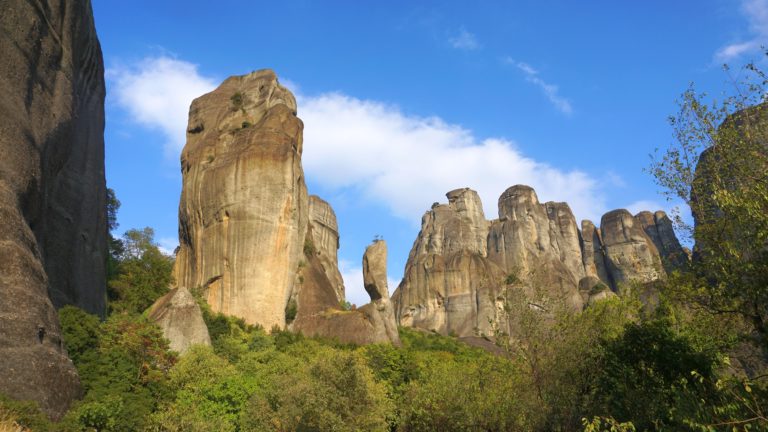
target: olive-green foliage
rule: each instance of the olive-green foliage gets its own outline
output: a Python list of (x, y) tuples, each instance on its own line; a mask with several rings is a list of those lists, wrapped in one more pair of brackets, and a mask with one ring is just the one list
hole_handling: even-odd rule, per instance
[(114, 276), (108, 283), (109, 306), (112, 311), (137, 314), (144, 311), (166, 292), (172, 281), (173, 258), (162, 254), (154, 240), (154, 231), (149, 227), (142, 230), (130, 230), (125, 233), (122, 243), (123, 252), (116, 267)]
[(44, 432), (54, 430), (54, 426), (42, 412), (39, 407), (35, 402), (25, 401), (17, 401), (0, 394), (0, 431), (9, 431), (17, 432), (16, 425), (29, 429), (27, 430)]
[(66, 306), (59, 310), (59, 316), (62, 332), (62, 336), (66, 344), (67, 352), (76, 366), (84, 361), (83, 357), (87, 357), (89, 353), (97, 349), (101, 331), (99, 318), (73, 306)]
[(433, 431), (437, 430), (468, 431), (486, 430), (517, 431), (532, 430), (540, 421), (541, 412), (535, 393), (530, 391), (531, 384), (530, 379), (518, 365), (502, 358), (487, 356), (472, 361), (460, 360), (451, 356), (445, 356), (423, 370), (419, 379), (408, 384), (398, 399), (400, 416), (398, 430), (409, 431)]
[(713, 382), (715, 360), (704, 353), (697, 351), (686, 338), (678, 334), (663, 320), (629, 324), (621, 338), (605, 341), (600, 365), (602, 372), (597, 377), (593, 408), (596, 414), (607, 414), (620, 421), (631, 421), (639, 430), (684, 430), (686, 420), (700, 420), (706, 416), (705, 400), (711, 400), (715, 389), (708, 386)]
[(95, 330), (91, 325), (85, 326), (73, 318), (79, 318), (92, 324), (93, 318), (84, 312), (72, 309), (65, 311), (66, 320), (62, 320), (62, 330), (67, 346), (83, 347), (77, 357), (76, 364), (85, 393), (84, 398), (69, 411), (63, 422), (64, 430), (84, 430), (91, 427), (99, 430), (122, 431), (140, 430), (157, 405), (167, 394), (166, 383), (168, 373), (176, 358), (168, 349), (168, 343), (157, 326), (138, 315), (114, 314)]

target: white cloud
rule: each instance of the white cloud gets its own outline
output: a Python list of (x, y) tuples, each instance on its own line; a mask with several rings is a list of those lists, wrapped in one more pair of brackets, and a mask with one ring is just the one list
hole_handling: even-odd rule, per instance
[(715, 54), (715, 60), (721, 62), (727, 62), (739, 57), (743, 54), (756, 51), (763, 45), (768, 44), (768, 0), (742, 0), (741, 7), (742, 13), (748, 21), (750, 37), (747, 41), (736, 42), (725, 46), (719, 49)]
[[(435, 117), (418, 117), (402, 113), (398, 107), (376, 101), (359, 99), (336, 92), (306, 97), (298, 93), (299, 115), (304, 122), (304, 165), (308, 178), (332, 191), (345, 192), (359, 200), (381, 205), (394, 215), (417, 226), (423, 213), (434, 201), (445, 202), (445, 192), (462, 187), (471, 187), (480, 193), (488, 219), (497, 217), (496, 200), (506, 188), (515, 184), (526, 184), (535, 188), (541, 200), (567, 201), (578, 218), (599, 219), (606, 206), (597, 181), (580, 170), (562, 170), (526, 156), (507, 138), (476, 138), (470, 130)], [(169, 139), (167, 150), (177, 155), (184, 143), (188, 108), (191, 100), (213, 88), (215, 84), (211, 79), (200, 75), (194, 64), (166, 57), (153, 57), (141, 61), (132, 67), (112, 69), (111, 74), (118, 103), (140, 124), (160, 131)]]
[(216, 87), (216, 80), (200, 75), (195, 64), (165, 56), (145, 58), (131, 67), (117, 66), (108, 69), (106, 76), (110, 85), (110, 93), (118, 105), (128, 112), (132, 120), (148, 128), (160, 131), (166, 139), (165, 148), (167, 155), (177, 155), (185, 145), (187, 121), (189, 107), (193, 99), (210, 91)]
[(389, 209), (390, 213), (418, 225), (423, 212), (435, 201), (445, 202), (445, 192), (466, 186), (476, 190), (481, 196), (488, 219), (497, 217), (496, 204), (499, 196), (507, 187), (517, 184), (526, 184), (535, 188), (541, 200), (567, 201), (578, 218), (599, 218), (606, 206), (596, 181), (583, 172), (576, 170), (564, 171), (525, 156), (509, 140), (501, 138), (478, 139), (468, 130), (435, 117), (426, 118), (406, 115), (396, 107), (376, 101), (356, 99), (338, 92), (309, 97), (298, 95), (299, 115), (304, 122), (304, 167), (308, 177), (330, 189), (353, 191), (361, 200), (377, 203)]
[(469, 51), (479, 49), (480, 45), (475, 35), (469, 32), (462, 27), (457, 35), (449, 38), (449, 42), (452, 47), (456, 49), (465, 50)]
[(660, 204), (654, 201), (648, 200), (639, 200), (629, 204), (625, 207), (632, 215), (636, 215), (642, 211), (647, 211), (654, 212), (658, 210), (662, 210), (666, 211), (666, 206)]
[(558, 110), (567, 115), (572, 114), (573, 110), (570, 100), (560, 96), (558, 86), (553, 84), (548, 83), (541, 78), (538, 71), (527, 63), (515, 61), (514, 59), (507, 57), (503, 61), (516, 67), (524, 73), (527, 81), (539, 87), (547, 98)]

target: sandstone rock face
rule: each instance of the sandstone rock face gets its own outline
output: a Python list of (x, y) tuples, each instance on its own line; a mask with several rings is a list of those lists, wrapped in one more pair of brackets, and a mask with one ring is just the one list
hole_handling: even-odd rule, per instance
[(659, 253), (651, 239), (646, 234), (640, 221), (636, 219), (626, 210), (615, 210), (603, 215), (601, 222), (601, 229), (608, 270), (616, 287), (623, 283), (632, 281), (649, 282), (657, 279), (664, 274)]
[(164, 337), (170, 341), (170, 348), (182, 354), (190, 347), (197, 344), (207, 345), (211, 344), (209, 333), (200, 308), (192, 294), (185, 288), (176, 288), (157, 300), (148, 311), (148, 317), (162, 329)]
[[(623, 209), (605, 214), (598, 230), (591, 221), (583, 221), (580, 231), (568, 204), (554, 202), (540, 203), (534, 190), (528, 186), (516, 185), (506, 190), (499, 199), (499, 219), (485, 221), (479, 197), (473, 190), (462, 189), (448, 193), (449, 204), (435, 204), (422, 218), (422, 228), (415, 241), (407, 262), (403, 279), (393, 297), (396, 318), (399, 324), (466, 337), (492, 333), (503, 303), (503, 291), (509, 281), (520, 281), (526, 290), (563, 302), (573, 308), (578, 309), (610, 297), (623, 285), (631, 281), (647, 282), (665, 276), (661, 257), (672, 257), (681, 249), (664, 213), (633, 216)], [(654, 240), (645, 228), (655, 236), (662, 248), (661, 253)]]
[(345, 299), (345, 294), (343, 280), (338, 267), (338, 260), (337, 253), (339, 246), (339, 238), (338, 227), (335, 213), (328, 203), (315, 195), (309, 196), (309, 217), (312, 230), (312, 246), (315, 250), (319, 260), (328, 278), (336, 293), (337, 300), (340, 302)]
[(373, 302), (356, 310), (343, 311), (344, 285), (338, 266), (339, 234), (336, 217), (330, 205), (318, 197), (308, 195), (301, 163), (303, 124), (296, 115), (296, 103), (292, 94), (278, 83), (274, 71), (262, 70), (243, 76), (229, 78), (216, 90), (195, 100), (191, 106), (186, 145), (181, 156), (183, 185), (179, 213), (179, 250), (177, 254), (175, 273), (179, 288), (200, 288), (213, 310), (243, 318), (248, 323), (261, 325), (265, 328), (284, 327), (312, 336), (332, 337), (348, 343), (400, 343), (386, 284), (386, 244), (374, 245), (370, 256)]
[(386, 243), (381, 240), (368, 247), (364, 256), (364, 280), (375, 281), (365, 287), (371, 296), (371, 302), (355, 310), (343, 310), (340, 306), (330, 282), (317, 256), (311, 255), (306, 257), (308, 265), (301, 269), (301, 285), (298, 290), (297, 302), (298, 306), (298, 315), (290, 328), (309, 336), (318, 336), (337, 339), (341, 342), (359, 344), (384, 343), (400, 344), (393, 306), (390, 301), (386, 286)]
[(241, 317), (251, 324), (259, 324), (267, 328), (284, 325), (286, 304), (294, 289), (295, 275), (302, 251), (308, 226), (308, 199), (301, 163), (303, 123), (296, 116), (296, 103), (292, 94), (278, 83), (276, 75), (269, 69), (229, 78), (214, 91), (198, 98), (191, 104), (187, 141), (181, 156), (183, 183), (179, 212), (179, 250), (176, 263), (176, 279), (179, 286), (189, 288), (202, 287), (206, 299), (214, 311)]
[(634, 217), (640, 223), (644, 231), (652, 241), (660, 255), (664, 269), (668, 272), (685, 266), (689, 261), (688, 253), (683, 248), (675, 235), (671, 219), (662, 211), (658, 211), (654, 213), (643, 211)]
[(460, 189), (448, 193), (449, 203), (435, 205), (422, 217), (422, 227), (409, 255), (403, 280), (393, 296), (396, 317), (400, 325), (410, 326), (438, 331), (442, 333), (472, 334), (476, 331), (488, 331), (489, 325), (487, 317), (495, 315), (496, 305), (494, 290), (504, 278), (505, 274), (497, 264), (487, 258), (487, 244), (490, 225), (484, 215), (480, 198), (474, 190)]
[(363, 267), (364, 287), (373, 301), (389, 298), (387, 276), (387, 252), (386, 241), (378, 240), (366, 248), (363, 258)]
[(103, 126), (104, 122), (103, 104), (105, 92), (101, 51), (95, 30), (90, 2), (86, 0), (46, 0), (35, 2), (9, 0), (3, 2), (0, 20), (0, 127), (0, 263), (0, 392), (15, 398), (36, 400), (49, 415), (59, 417), (80, 391), (77, 374), (63, 347), (54, 306), (72, 304), (102, 316), (105, 309), (105, 270), (107, 239), (105, 199)]

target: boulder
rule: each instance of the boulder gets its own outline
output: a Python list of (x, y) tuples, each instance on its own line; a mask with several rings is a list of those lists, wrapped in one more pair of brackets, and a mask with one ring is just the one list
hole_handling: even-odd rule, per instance
[(59, 418), (80, 392), (78, 376), (64, 349), (55, 307), (71, 304), (98, 315), (105, 314), (105, 268), (107, 252), (106, 200), (103, 135), (105, 90), (101, 50), (95, 29), (90, 0), (43, 0), (35, 2), (9, 0), (3, 2), (0, 19), (0, 127), (0, 263), (0, 392), (14, 398), (35, 400), (53, 418)]
[(175, 288), (157, 300), (147, 311), (148, 318), (154, 322), (162, 329), (164, 337), (169, 340), (171, 349), (182, 354), (188, 350), (191, 346), (196, 344), (211, 345), (211, 342), (208, 329), (204, 321), (201, 310), (195, 298), (186, 288)]

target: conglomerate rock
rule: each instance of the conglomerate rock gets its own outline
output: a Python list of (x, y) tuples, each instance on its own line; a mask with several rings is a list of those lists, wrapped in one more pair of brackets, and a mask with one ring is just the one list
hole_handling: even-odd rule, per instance
[(633, 218), (626, 210), (613, 211), (604, 216), (598, 230), (591, 221), (583, 221), (580, 231), (568, 204), (554, 202), (540, 203), (533, 188), (518, 184), (506, 190), (499, 199), (499, 219), (486, 222), (478, 195), (469, 188), (448, 192), (449, 204), (436, 204), (423, 216), (421, 230), (414, 243), (405, 268), (404, 277), (393, 296), (397, 324), (466, 337), (491, 334), (500, 322), (505, 289), (512, 284), (520, 284), (532, 295), (543, 295), (577, 310), (612, 295), (628, 282), (650, 282), (666, 275), (661, 258), (670, 269), (685, 262), (673, 258), (682, 250), (663, 212), (657, 212), (649, 221), (645, 212)]
[(364, 276), (373, 277), (375, 290), (371, 303), (355, 310), (343, 310), (344, 286), (338, 266), (339, 233), (336, 218), (330, 204), (315, 196), (308, 196), (301, 163), (303, 123), (296, 115), (297, 106), (293, 95), (278, 83), (276, 75), (271, 70), (263, 70), (230, 78), (214, 91), (195, 100), (191, 106), (186, 145), (181, 156), (183, 185), (179, 211), (179, 247), (175, 271), (178, 287), (199, 290), (214, 311), (243, 318), (248, 323), (261, 325), (265, 328), (284, 327), (309, 335), (335, 338), (348, 343), (400, 343), (386, 284), (386, 245), (374, 245), (378, 253), (373, 260), (375, 271)]
[(0, 272), (0, 393), (19, 399), (36, 400), (45, 412), (54, 417), (60, 417), (80, 391), (78, 376), (63, 346), (55, 307), (71, 304), (98, 315), (105, 313), (105, 268), (107, 248), (103, 136), (105, 91), (101, 50), (94, 26), (91, 4), (86, 0), (43, 0), (34, 2), (6, 0), (0, 10), (0, 135)]
[(278, 83), (276, 75), (271, 70), (261, 70), (247, 75), (228, 78), (215, 90), (194, 100), (191, 106), (186, 144), (181, 155), (183, 184), (179, 210), (179, 248), (176, 264), (176, 279), (179, 286), (190, 289), (201, 287), (206, 300), (214, 311), (241, 317), (249, 324), (260, 324), (266, 328), (285, 325), (285, 307), (294, 289), (295, 274), (301, 256), (308, 224), (308, 197), (301, 164), (303, 124), (296, 115), (296, 103), (292, 94)]
[[(399, 346), (400, 341), (394, 314), (394, 310), (387, 291), (386, 278), (386, 243), (382, 239), (367, 248), (363, 260), (364, 280), (375, 281), (370, 287), (366, 287), (371, 297), (371, 302), (354, 310), (344, 310), (336, 298), (331, 284), (316, 255), (307, 256), (307, 265), (302, 268), (300, 274), (301, 284), (296, 298), (298, 313), (290, 328), (309, 336), (318, 336), (336, 339), (344, 343), (366, 344), (375, 343), (391, 343)], [(370, 273), (373, 267), (375, 276)]]
[(343, 301), (345, 296), (343, 279), (339, 270), (337, 253), (339, 246), (339, 237), (337, 221), (335, 214), (330, 204), (315, 195), (309, 195), (309, 218), (312, 229), (311, 244), (305, 245), (310, 248), (314, 248), (318, 258), (330, 282), (334, 289), (338, 301)]
[(193, 345), (199, 344), (204, 345), (211, 345), (208, 329), (204, 321), (201, 309), (194, 297), (186, 288), (175, 288), (154, 303), (147, 312), (148, 318), (154, 322), (162, 329), (164, 337), (169, 340), (171, 349), (183, 354)]

